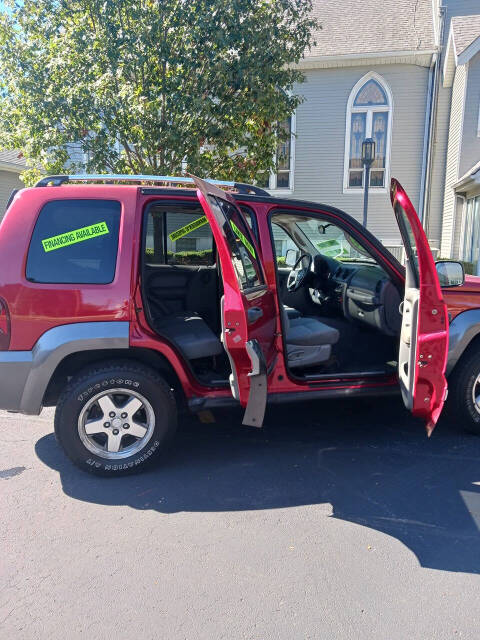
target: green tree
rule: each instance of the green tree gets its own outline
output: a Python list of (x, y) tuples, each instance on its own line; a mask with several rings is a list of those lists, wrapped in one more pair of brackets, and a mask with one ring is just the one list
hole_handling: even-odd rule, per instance
[[(6, 0), (0, 19), (0, 146), (21, 149), (32, 168), (42, 167), (49, 173), (63, 172), (68, 156), (68, 144), (78, 143), (88, 159), (87, 170), (97, 172), (180, 174), (184, 160), (190, 172), (250, 182), (272, 167), (272, 160), (281, 130), (274, 125), (288, 117), (302, 100), (294, 88), (304, 78), (295, 66), (310, 43), (315, 22), (311, 17), (311, 0), (22, 0)], [(71, 173), (80, 168), (70, 165)], [(26, 178), (32, 180), (34, 171)]]

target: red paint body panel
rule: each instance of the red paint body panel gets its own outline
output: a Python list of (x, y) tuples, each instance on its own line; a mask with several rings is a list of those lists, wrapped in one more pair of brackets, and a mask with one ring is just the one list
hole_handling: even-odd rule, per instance
[(420, 296), (418, 310), (418, 320), (413, 395), (412, 414), (425, 420), (428, 433), (432, 431), (442, 410), (446, 394), (447, 384), (445, 374), (448, 352), (448, 322), (447, 307), (444, 301), (433, 257), (424, 230), (413, 206), (406, 193), (398, 182), (392, 178), (391, 195), (392, 205), (400, 204), (408, 219), (409, 225), (414, 237), (417, 254), (420, 280), (419, 285)]
[[(198, 198), (212, 229), (222, 270), (224, 293), (223, 311), (225, 331), (224, 336), (224, 345), (233, 363), (237, 379), (240, 403), (243, 407), (247, 406), (250, 390), (250, 380), (249, 375), (252, 369), (252, 364), (245, 347), (246, 341), (257, 340), (263, 353), (268, 369), (276, 357), (275, 339), (276, 317), (277, 313), (272, 292), (267, 284), (245, 293), (241, 288), (232, 261), (231, 253), (225, 233), (224, 227), (226, 223), (225, 217), (220, 210), (217, 215), (208, 199), (208, 193), (215, 195), (219, 190), (211, 187), (205, 182), (196, 179)], [(248, 311), (254, 308), (261, 309), (261, 316), (252, 325), (248, 321)], [(248, 241), (253, 245), (257, 259), (251, 258), (262, 269), (258, 246), (251, 233)], [(230, 195), (223, 192), (223, 198), (233, 206), (239, 218), (243, 221), (243, 215)], [(245, 222), (245, 233), (248, 233), (248, 227)]]
[(442, 289), (443, 296), (448, 308), (450, 320), (453, 320), (456, 316), (464, 311), (480, 308), (480, 277), (468, 275), (466, 275), (464, 284), (457, 287), (451, 287)]
[[(103, 321), (128, 321), (130, 313), (132, 262), (133, 250), (139, 244), (134, 241), (134, 228), (137, 194), (137, 187), (78, 185), (79, 186), (33, 188), (20, 191), (3, 219), (0, 229), (0, 253), (2, 264), (0, 275), (0, 296), (8, 302), (11, 325), (10, 350), (30, 350), (41, 335), (55, 326), (78, 322)], [(30, 239), (40, 210), (49, 201), (67, 199), (106, 199), (120, 201), (122, 208), (116, 273), (114, 281), (109, 285), (61, 284), (47, 284), (28, 282), (25, 277), (26, 261)]]
[[(231, 397), (230, 389), (203, 386), (195, 379), (188, 365), (175, 347), (158, 338), (148, 325), (142, 309), (140, 274), (139, 270), (142, 216), (145, 207), (149, 202), (163, 200), (198, 201), (191, 191), (179, 195), (178, 191), (144, 194), (140, 186), (100, 185), (63, 185), (22, 190), (17, 194), (0, 226), (0, 297), (7, 301), (11, 328), (10, 350), (30, 350), (42, 334), (49, 329), (62, 324), (97, 321), (131, 321), (131, 346), (155, 350), (167, 358), (176, 372), (187, 398)], [(118, 200), (122, 206), (116, 276), (110, 285), (66, 285), (31, 283), (25, 279), (25, 265), (31, 235), (40, 209), (50, 200), (73, 198)], [(252, 201), (237, 195), (236, 202), (254, 211), (258, 225), (259, 242), (258, 246), (267, 286), (265, 294), (252, 301), (236, 292), (231, 305), (231, 320), (240, 322), (242, 342), (249, 335), (245, 322), (245, 309), (250, 305), (263, 307), (265, 320), (256, 327), (256, 336), (271, 360), (274, 351), (279, 355), (269, 374), (268, 387), (269, 393), (305, 392), (305, 396), (320, 389), (345, 389), (345, 393), (358, 389), (397, 385), (396, 376), (342, 380), (337, 376), (314, 383), (301, 383), (290, 377), (285, 367), (277, 295), (276, 272), (268, 219), (272, 209), (313, 211), (320, 214), (323, 207), (290, 204), (287, 199), (277, 203)], [(456, 315), (465, 309), (480, 308), (480, 279), (467, 277), (464, 286), (443, 290), (451, 314)], [(372, 252), (400, 282), (404, 281), (404, 273), (374, 246), (370, 245)], [(230, 275), (225, 270), (225, 290), (228, 297), (236, 285)], [(251, 365), (247, 358), (240, 367), (242, 376), (246, 375)], [(344, 226), (350, 226), (348, 219), (342, 218)], [(329, 212), (328, 216), (342, 215)]]

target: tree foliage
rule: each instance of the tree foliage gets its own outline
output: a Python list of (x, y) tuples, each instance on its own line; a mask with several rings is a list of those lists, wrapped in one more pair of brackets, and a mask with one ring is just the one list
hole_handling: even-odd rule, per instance
[[(295, 66), (312, 40), (311, 0), (77, 0), (6, 0), (0, 23), (1, 146), (21, 149), (30, 165), (53, 173), (63, 171), (71, 143), (79, 145), (88, 158), (87, 171), (100, 172), (178, 174), (185, 165), (193, 173), (250, 182), (271, 167), (277, 140), (276, 124), (290, 115), (301, 101), (294, 88), (303, 76)], [(70, 164), (72, 172), (80, 168)]]

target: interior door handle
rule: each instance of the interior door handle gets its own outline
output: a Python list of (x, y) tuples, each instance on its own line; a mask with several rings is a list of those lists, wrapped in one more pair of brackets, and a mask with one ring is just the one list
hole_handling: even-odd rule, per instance
[(251, 324), (255, 323), (257, 320), (263, 316), (263, 311), (261, 308), (257, 307), (252, 307), (247, 310), (248, 323)]

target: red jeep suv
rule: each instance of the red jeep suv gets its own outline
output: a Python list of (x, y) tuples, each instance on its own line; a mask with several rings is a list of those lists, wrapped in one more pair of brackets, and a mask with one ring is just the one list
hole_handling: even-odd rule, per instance
[(460, 263), (435, 263), (414, 208), (399, 183), (392, 179), (391, 199), (404, 243), (406, 268), (402, 266), (371, 233), (342, 211), (325, 205), (273, 197), (255, 186), (180, 177), (84, 175), (44, 177), (35, 187), (19, 191), (12, 198), (0, 227), (0, 408), (35, 415), (45, 406), (56, 405), (55, 433), (70, 460), (83, 469), (106, 476), (138, 471), (157, 458), (176, 428), (178, 411), (186, 407), (193, 412), (239, 404), (245, 408), (244, 424), (261, 428), (266, 404), (346, 396), (401, 393), (408, 410), (425, 420), (428, 433), (432, 432), (446, 398), (446, 372), (451, 378), (451, 399), (464, 426), (480, 431), (480, 279), (465, 277)]

